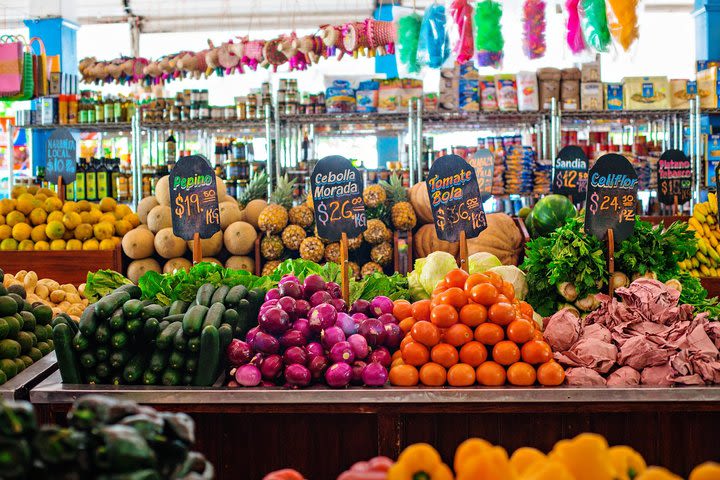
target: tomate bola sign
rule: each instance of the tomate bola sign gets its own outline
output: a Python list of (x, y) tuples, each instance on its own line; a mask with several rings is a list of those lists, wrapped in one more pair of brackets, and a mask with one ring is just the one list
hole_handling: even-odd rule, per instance
[(467, 162), (457, 155), (446, 155), (433, 162), (426, 182), (437, 234), (439, 239), (451, 242), (457, 242), (460, 237), (460, 232), (464, 232), (467, 238), (474, 238), (487, 227), (487, 221), (480, 197), (479, 189), (474, 169)]
[(171, 172), (169, 180), (173, 233), (177, 236), (187, 240), (193, 239), (196, 233), (203, 239), (209, 238), (220, 230), (219, 209), (216, 178), (207, 160), (204, 156), (194, 155), (181, 158)]

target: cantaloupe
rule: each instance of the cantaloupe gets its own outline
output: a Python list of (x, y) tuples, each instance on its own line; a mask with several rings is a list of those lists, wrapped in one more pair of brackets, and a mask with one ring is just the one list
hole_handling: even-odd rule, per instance
[(135, 260), (128, 265), (127, 278), (130, 279), (133, 283), (137, 284), (140, 277), (148, 271), (153, 271), (161, 273), (161, 268), (158, 262), (152, 258), (147, 258), (139, 260)]
[(267, 205), (267, 201), (260, 199), (256, 199), (251, 201), (247, 204), (245, 209), (246, 221), (252, 225), (256, 229), (258, 229), (258, 219), (260, 214)]
[(249, 272), (254, 273), (255, 267), (255, 263), (254, 259), (248, 256), (231, 256), (226, 260), (225, 265), (226, 268), (238, 270), (244, 270)]
[(218, 193), (218, 199), (220, 199), (226, 196), (227, 196), (227, 191), (226, 186), (224, 180), (219, 177), (216, 176), (217, 191)]
[(237, 203), (237, 200), (233, 197), (227, 194), (223, 196), (219, 196), (219, 201), (220, 203), (227, 202), (233, 202)]
[(130, 231), (122, 238), (121, 245), (126, 255), (132, 259), (143, 259), (151, 256), (154, 252), (154, 235), (149, 229), (137, 228)]
[(167, 175), (160, 178), (157, 183), (155, 189), (155, 195), (157, 200), (160, 205), (170, 206), (169, 178), (169, 176)]
[(189, 260), (183, 257), (179, 257), (170, 259), (166, 262), (163, 268), (163, 273), (171, 273), (176, 270), (185, 270), (187, 271), (191, 268), (192, 264)]
[(240, 221), (241, 217), (241, 211), (237, 202), (233, 200), (228, 202), (221, 202), (219, 205), (220, 221), (222, 230), (227, 229), (229, 225), (235, 222)]
[(250, 223), (237, 221), (228, 226), (224, 233), (224, 241), (226, 249), (233, 255), (246, 255), (253, 251), (257, 233), (254, 227)]
[(155, 234), (163, 228), (172, 227), (172, 216), (170, 206), (159, 205), (151, 209), (147, 217), (147, 224), (149, 229)]
[(154, 244), (156, 252), (164, 258), (170, 259), (181, 256), (186, 252), (187, 246), (186, 241), (181, 238), (174, 235), (172, 227), (166, 227), (157, 232), (154, 239)]
[(202, 260), (204, 262), (209, 262), (214, 263), (218, 265), (222, 266), (222, 263), (217, 259), (213, 257), (203, 257)]
[[(205, 256), (212, 257), (218, 254), (222, 250), (223, 244), (223, 231), (219, 231), (211, 237), (207, 239), (201, 239), (201, 243), (202, 253)], [(191, 252), (193, 252), (193, 243), (195, 243), (191, 240), (186, 243)]]
[(137, 214), (142, 225), (147, 223), (147, 217), (149, 213), (154, 207), (158, 205), (157, 197), (153, 196), (148, 197), (144, 198), (139, 202), (137, 210)]

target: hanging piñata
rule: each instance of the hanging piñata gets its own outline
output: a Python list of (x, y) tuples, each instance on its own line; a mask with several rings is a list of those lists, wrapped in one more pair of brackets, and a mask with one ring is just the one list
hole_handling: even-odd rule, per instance
[(449, 41), (446, 30), (446, 15), (444, 6), (434, 3), (427, 7), (421, 24), (418, 48), (418, 61), (421, 65), (425, 65), (432, 68), (440, 68), (448, 57), (450, 52)]
[(543, 57), (546, 51), (545, 32), (546, 24), (545, 15), (546, 3), (542, 0), (525, 0), (523, 8), (523, 50), (526, 56), (530, 59), (537, 59)]
[(451, 0), (449, 8), (449, 12), (455, 24), (458, 34), (458, 40), (453, 50), (459, 64), (463, 64), (472, 59), (474, 51), (473, 40), (473, 34), (472, 19), (473, 11), (472, 7), (467, 0)]
[(415, 73), (420, 71), (420, 66), (417, 60), (417, 54), (420, 30), (422, 19), (419, 15), (413, 12), (409, 15), (400, 18), (398, 22), (398, 43), (397, 48), (401, 64), (406, 66), (408, 72)]
[(503, 58), (503, 54), (504, 40), (502, 34), (500, 22), (502, 15), (502, 8), (500, 3), (490, 0), (485, 0), (476, 3), (474, 17), (475, 35), (476, 61), (479, 66), (488, 66), (499, 67)]
[(577, 54), (581, 52), (585, 49), (585, 43), (582, 34), (578, 7), (580, 0), (566, 0), (567, 18), (567, 31), (566, 38), (568, 46), (573, 54)]
[(638, 0), (608, 0), (609, 6), (609, 10), (608, 15), (610, 23), (610, 31), (617, 42), (622, 46), (623, 50), (627, 51), (637, 38), (639, 37), (637, 12)]
[(608, 27), (605, 0), (581, 0), (580, 5), (580, 12), (583, 14), (581, 23), (583, 34), (586, 44), (590, 46), (598, 52), (606, 52), (612, 39)]

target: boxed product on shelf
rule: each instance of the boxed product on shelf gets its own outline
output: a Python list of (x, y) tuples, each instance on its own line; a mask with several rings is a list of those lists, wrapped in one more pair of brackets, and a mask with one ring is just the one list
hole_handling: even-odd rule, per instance
[(483, 76), (479, 78), (479, 93), (481, 110), (490, 112), (498, 110), (498, 105), (497, 90), (494, 76)]
[(694, 97), (697, 91), (697, 84), (686, 79), (672, 79), (670, 82), (670, 90), (671, 94), (670, 99), (670, 107), (673, 109), (685, 109), (689, 108), (689, 100)]
[(423, 85), (422, 80), (414, 79), (401, 79), (401, 89), (399, 98), (400, 100), (400, 106), (402, 111), (406, 111), (411, 100), (422, 98), (423, 92)]
[(439, 97), (439, 110), (446, 111), (457, 111), (459, 104), (459, 84), (458, 71), (453, 68), (447, 68), (445, 69), (441, 69), (440, 74)]
[(666, 76), (657, 76), (655, 77), (626, 77), (623, 79), (624, 107), (627, 110), (661, 110), (670, 108), (669, 82)]
[(356, 101), (355, 92), (348, 81), (342, 80), (335, 80), (332, 85), (326, 89), (326, 109), (328, 113), (348, 113), (356, 111)]
[(618, 83), (605, 83), (604, 86), (605, 109), (611, 111), (618, 111), (623, 109), (623, 88), (622, 84)]
[(477, 69), (471, 63), (467, 63), (459, 67), (459, 107), (461, 111), (470, 112), (476, 112), (480, 110), (479, 91), (479, 77)]
[(698, 72), (714, 67), (720, 67), (720, 60), (697, 60), (696, 63), (696, 72)]
[(717, 85), (717, 66), (712, 66), (699, 72), (698, 72), (696, 77), (697, 83), (697, 92), (700, 98), (700, 103), (702, 108), (717, 108), (718, 104)]
[(706, 185), (709, 187), (716, 187), (715, 176), (716, 169), (718, 168), (718, 163), (720, 163), (720, 134), (708, 135), (707, 142), (707, 149), (706, 147), (707, 154), (706, 177)]
[(584, 111), (599, 111), (603, 109), (603, 84), (599, 82), (583, 82), (581, 85), (581, 109)]
[(438, 94), (433, 92), (423, 94), (423, 105), (425, 111), (436, 111), (438, 108)]
[(516, 75), (512, 74), (500, 74), (495, 76), (498, 109), (501, 111), (517, 111), (518, 107), (518, 95), (516, 79)]
[(517, 73), (516, 77), (517, 87), (517, 95), (518, 111), (539, 111), (539, 105), (538, 82), (536, 72), (522, 71)]
[(588, 62), (581, 64), (581, 82), (586, 83), (601, 82), (601, 71), (600, 60), (595, 60), (597, 61)]
[(561, 71), (556, 68), (549, 67), (539, 69), (537, 72), (539, 87), (539, 105), (542, 109), (547, 110), (551, 108), (552, 97), (559, 101), (560, 99), (560, 93)]
[(561, 78), (560, 95), (562, 110), (571, 111), (576, 111), (580, 109), (580, 85), (581, 71), (577, 68), (569, 68), (561, 70)]
[(356, 108), (358, 112), (370, 113), (378, 111), (379, 82), (374, 80), (367, 81), (364, 81), (360, 83), (356, 92)]

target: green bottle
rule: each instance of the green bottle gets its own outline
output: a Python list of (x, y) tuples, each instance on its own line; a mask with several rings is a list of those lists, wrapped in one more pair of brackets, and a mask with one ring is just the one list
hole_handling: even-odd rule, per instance
[(85, 164), (84, 160), (80, 159), (77, 163), (76, 169), (76, 173), (74, 185), (74, 197), (75, 201), (86, 200), (86, 179)]
[(88, 201), (95, 201), (98, 199), (97, 194), (97, 176), (95, 164), (95, 159), (87, 159), (86, 170), (86, 196)]
[(110, 188), (108, 167), (106, 163), (110, 159), (97, 159), (97, 189), (98, 201), (106, 197), (110, 196), (111, 188)]
[(118, 185), (120, 174), (120, 167), (119, 169), (120, 159), (116, 158), (111, 161), (110, 166), (110, 176), (111, 176), (109, 196), (119, 201), (119, 196)]

